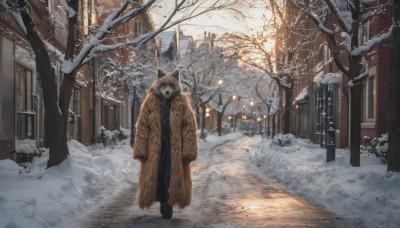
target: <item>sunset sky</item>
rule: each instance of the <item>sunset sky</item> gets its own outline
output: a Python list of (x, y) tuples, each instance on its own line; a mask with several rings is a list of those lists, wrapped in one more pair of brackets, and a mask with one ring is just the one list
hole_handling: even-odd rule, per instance
[[(226, 32), (240, 32), (248, 34), (252, 33), (251, 29), (259, 29), (263, 25), (262, 16), (263, 13), (266, 13), (266, 9), (254, 8), (249, 10), (249, 15), (253, 15), (253, 19), (247, 18), (244, 20), (235, 19), (232, 15), (224, 11), (215, 11), (210, 13), (204, 14), (193, 19), (181, 23), (179, 27), (183, 31), (185, 35), (192, 35), (194, 39), (202, 37), (205, 31), (218, 34), (222, 34)], [(166, 9), (171, 9), (175, 1), (169, 0), (170, 4), (161, 6), (163, 7), (155, 8), (150, 12), (157, 27), (161, 24), (164, 17), (162, 17), (168, 13)], [(178, 30), (177, 26), (175, 29)]]

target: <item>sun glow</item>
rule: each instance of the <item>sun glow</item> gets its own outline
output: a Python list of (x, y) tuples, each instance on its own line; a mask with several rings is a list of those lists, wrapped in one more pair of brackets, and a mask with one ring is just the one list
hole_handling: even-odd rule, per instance
[[(270, 20), (273, 16), (271, 11), (267, 10), (264, 8), (254, 8), (253, 10), (252, 8), (252, 13), (253, 17), (251, 18), (246, 19), (246, 24), (249, 31), (249, 35), (253, 37), (257, 37), (261, 35), (265, 37), (274, 32), (272, 27), (271, 29), (266, 23), (266, 20)], [(271, 38), (272, 39), (267, 39), (269, 40), (264, 43), (264, 49), (268, 51), (273, 51), (273, 50), (275, 46), (275, 40)]]

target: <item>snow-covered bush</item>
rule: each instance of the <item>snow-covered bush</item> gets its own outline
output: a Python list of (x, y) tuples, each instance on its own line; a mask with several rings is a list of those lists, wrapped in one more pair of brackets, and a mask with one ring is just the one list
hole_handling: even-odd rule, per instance
[(273, 144), (283, 147), (292, 146), (296, 143), (296, 139), (294, 135), (290, 133), (288, 134), (279, 134), (275, 136), (274, 136), (273, 140)]
[(115, 147), (113, 146), (117, 144), (120, 133), (119, 131), (115, 130), (114, 131), (106, 130), (104, 126), (101, 126), (100, 128), (101, 136), (100, 134), (104, 147), (111, 146), (109, 147), (113, 148)]
[(384, 134), (380, 136), (382, 137), (375, 137), (370, 143), (367, 147), (369, 153), (374, 154), (378, 157), (381, 157), (382, 162), (385, 163), (386, 163), (386, 155), (388, 148), (388, 134)]

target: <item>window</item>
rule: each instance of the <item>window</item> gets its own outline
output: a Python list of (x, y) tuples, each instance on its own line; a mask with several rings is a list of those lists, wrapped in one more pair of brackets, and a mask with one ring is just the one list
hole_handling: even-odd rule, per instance
[(33, 84), (32, 71), (19, 64), (16, 64), (16, 100), (17, 122), (17, 139), (25, 139), (29, 138), (33, 139), (34, 135), (33, 123), (34, 119), (34, 115), (35, 115), (33, 107)]
[(374, 67), (369, 68), (369, 74), (368, 78), (363, 81), (362, 102), (363, 106), (362, 107), (363, 111), (362, 112), (362, 122), (365, 123), (374, 123), (375, 121), (375, 117), (374, 113), (375, 109), (375, 84), (376, 70), (376, 66), (372, 66)]
[(325, 41), (324, 46), (324, 50), (325, 54), (324, 59), (325, 57), (325, 62), (328, 62), (332, 56), (331, 51), (327, 43)]
[(72, 94), (72, 98), (70, 102), (69, 113), (69, 123), (68, 136), (68, 140), (75, 139), (76, 139), (81, 142), (81, 131), (80, 126), (81, 128), (81, 87), (75, 85)]
[(370, 20), (367, 21), (359, 27), (359, 35), (358, 40), (359, 38), (359, 44), (361, 45), (365, 45), (371, 38), (371, 34), (372, 24)]
[(363, 24), (363, 44), (365, 45), (371, 38), (371, 23), (369, 19), (367, 22)]
[(319, 47), (318, 52), (316, 56), (316, 63), (318, 64), (322, 62), (323, 62), (324, 58), (324, 44), (321, 44)]
[(134, 27), (134, 33), (135, 37), (140, 35), (140, 29), (141, 31), (140, 26), (140, 21), (139, 20), (135, 20)]

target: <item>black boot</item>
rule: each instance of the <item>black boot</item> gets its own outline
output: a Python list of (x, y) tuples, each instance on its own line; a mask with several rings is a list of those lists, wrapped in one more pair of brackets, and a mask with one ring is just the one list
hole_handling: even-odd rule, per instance
[(160, 214), (162, 214), (164, 219), (171, 219), (172, 217), (173, 212), (173, 208), (167, 203), (169, 202), (163, 202), (162, 204), (164, 205), (160, 207), (160, 210), (163, 209), (163, 212)]
[(160, 211), (161, 215), (165, 216), (164, 215), (165, 202), (160, 202)]

